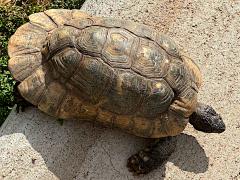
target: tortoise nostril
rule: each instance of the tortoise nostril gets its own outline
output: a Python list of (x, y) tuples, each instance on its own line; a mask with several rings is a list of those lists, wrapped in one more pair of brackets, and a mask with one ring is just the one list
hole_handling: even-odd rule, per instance
[(224, 123), (222, 122), (220, 129), (221, 132), (225, 131), (226, 127)]

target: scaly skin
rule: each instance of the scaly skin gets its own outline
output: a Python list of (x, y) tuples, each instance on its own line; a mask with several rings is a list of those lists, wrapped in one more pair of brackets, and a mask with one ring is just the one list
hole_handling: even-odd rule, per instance
[(176, 146), (176, 138), (172, 137), (164, 137), (166, 138), (155, 139), (149, 140), (151, 141), (148, 146), (144, 149), (133, 155), (129, 158), (127, 162), (127, 166), (130, 172), (131, 172), (135, 175), (146, 174), (155, 169), (156, 169), (164, 163), (174, 151)]

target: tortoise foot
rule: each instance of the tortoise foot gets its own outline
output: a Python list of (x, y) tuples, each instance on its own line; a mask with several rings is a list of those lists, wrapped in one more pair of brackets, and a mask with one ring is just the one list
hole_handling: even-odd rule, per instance
[(20, 83), (21, 82), (16, 82), (16, 84), (14, 86), (14, 92), (15, 104), (17, 105), (16, 110), (17, 113), (19, 113), (21, 109), (21, 112), (25, 112), (23, 111), (28, 107), (33, 106), (33, 105), (24, 99), (19, 92), (17, 87)]
[(153, 139), (146, 148), (140, 151), (129, 158), (127, 162), (127, 166), (129, 171), (133, 173), (133, 175), (136, 175), (147, 174), (153, 170), (158, 168), (158, 167), (162, 166), (174, 151), (176, 147), (176, 138), (170, 137), (167, 137), (158, 139), (155, 140)]
[(136, 154), (131, 156), (128, 160), (127, 163), (127, 167), (129, 171), (133, 173), (133, 175), (137, 175), (146, 174), (157, 168), (157, 162), (153, 156), (152, 157), (150, 149), (147, 149), (140, 151)]
[(16, 108), (16, 112), (18, 113), (21, 112), (19, 111), (24, 112), (27, 107), (34, 106), (26, 101), (22, 101), (18, 102), (20, 101), (16, 102), (17, 107)]

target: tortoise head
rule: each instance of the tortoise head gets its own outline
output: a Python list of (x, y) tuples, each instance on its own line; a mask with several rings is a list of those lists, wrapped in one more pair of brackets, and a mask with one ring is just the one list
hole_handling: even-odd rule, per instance
[(217, 113), (216, 112), (211, 106), (203, 104), (204, 103), (198, 103), (198, 105), (194, 113), (190, 116), (189, 120), (190, 124), (192, 124), (195, 129), (203, 132), (210, 133), (221, 133), (225, 131), (225, 127), (226, 128), (221, 116)]

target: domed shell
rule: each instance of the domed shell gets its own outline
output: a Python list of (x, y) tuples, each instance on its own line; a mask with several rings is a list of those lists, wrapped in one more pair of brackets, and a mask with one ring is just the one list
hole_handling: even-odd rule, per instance
[(92, 17), (78, 10), (49, 10), (44, 12), (34, 14), (29, 17), (30, 22), (20, 27), (10, 39), (8, 52), (10, 57), (8, 66), (15, 79), (21, 82), (18, 88), (23, 97), (44, 112), (50, 115), (61, 118), (74, 118), (96, 120), (104, 124), (117, 127), (138, 136), (156, 138), (176, 135), (183, 131), (191, 114), (196, 106), (198, 89), (201, 84), (201, 73), (193, 61), (180, 53), (174, 42), (165, 36), (158, 33), (149, 27), (128, 21), (106, 18)]

